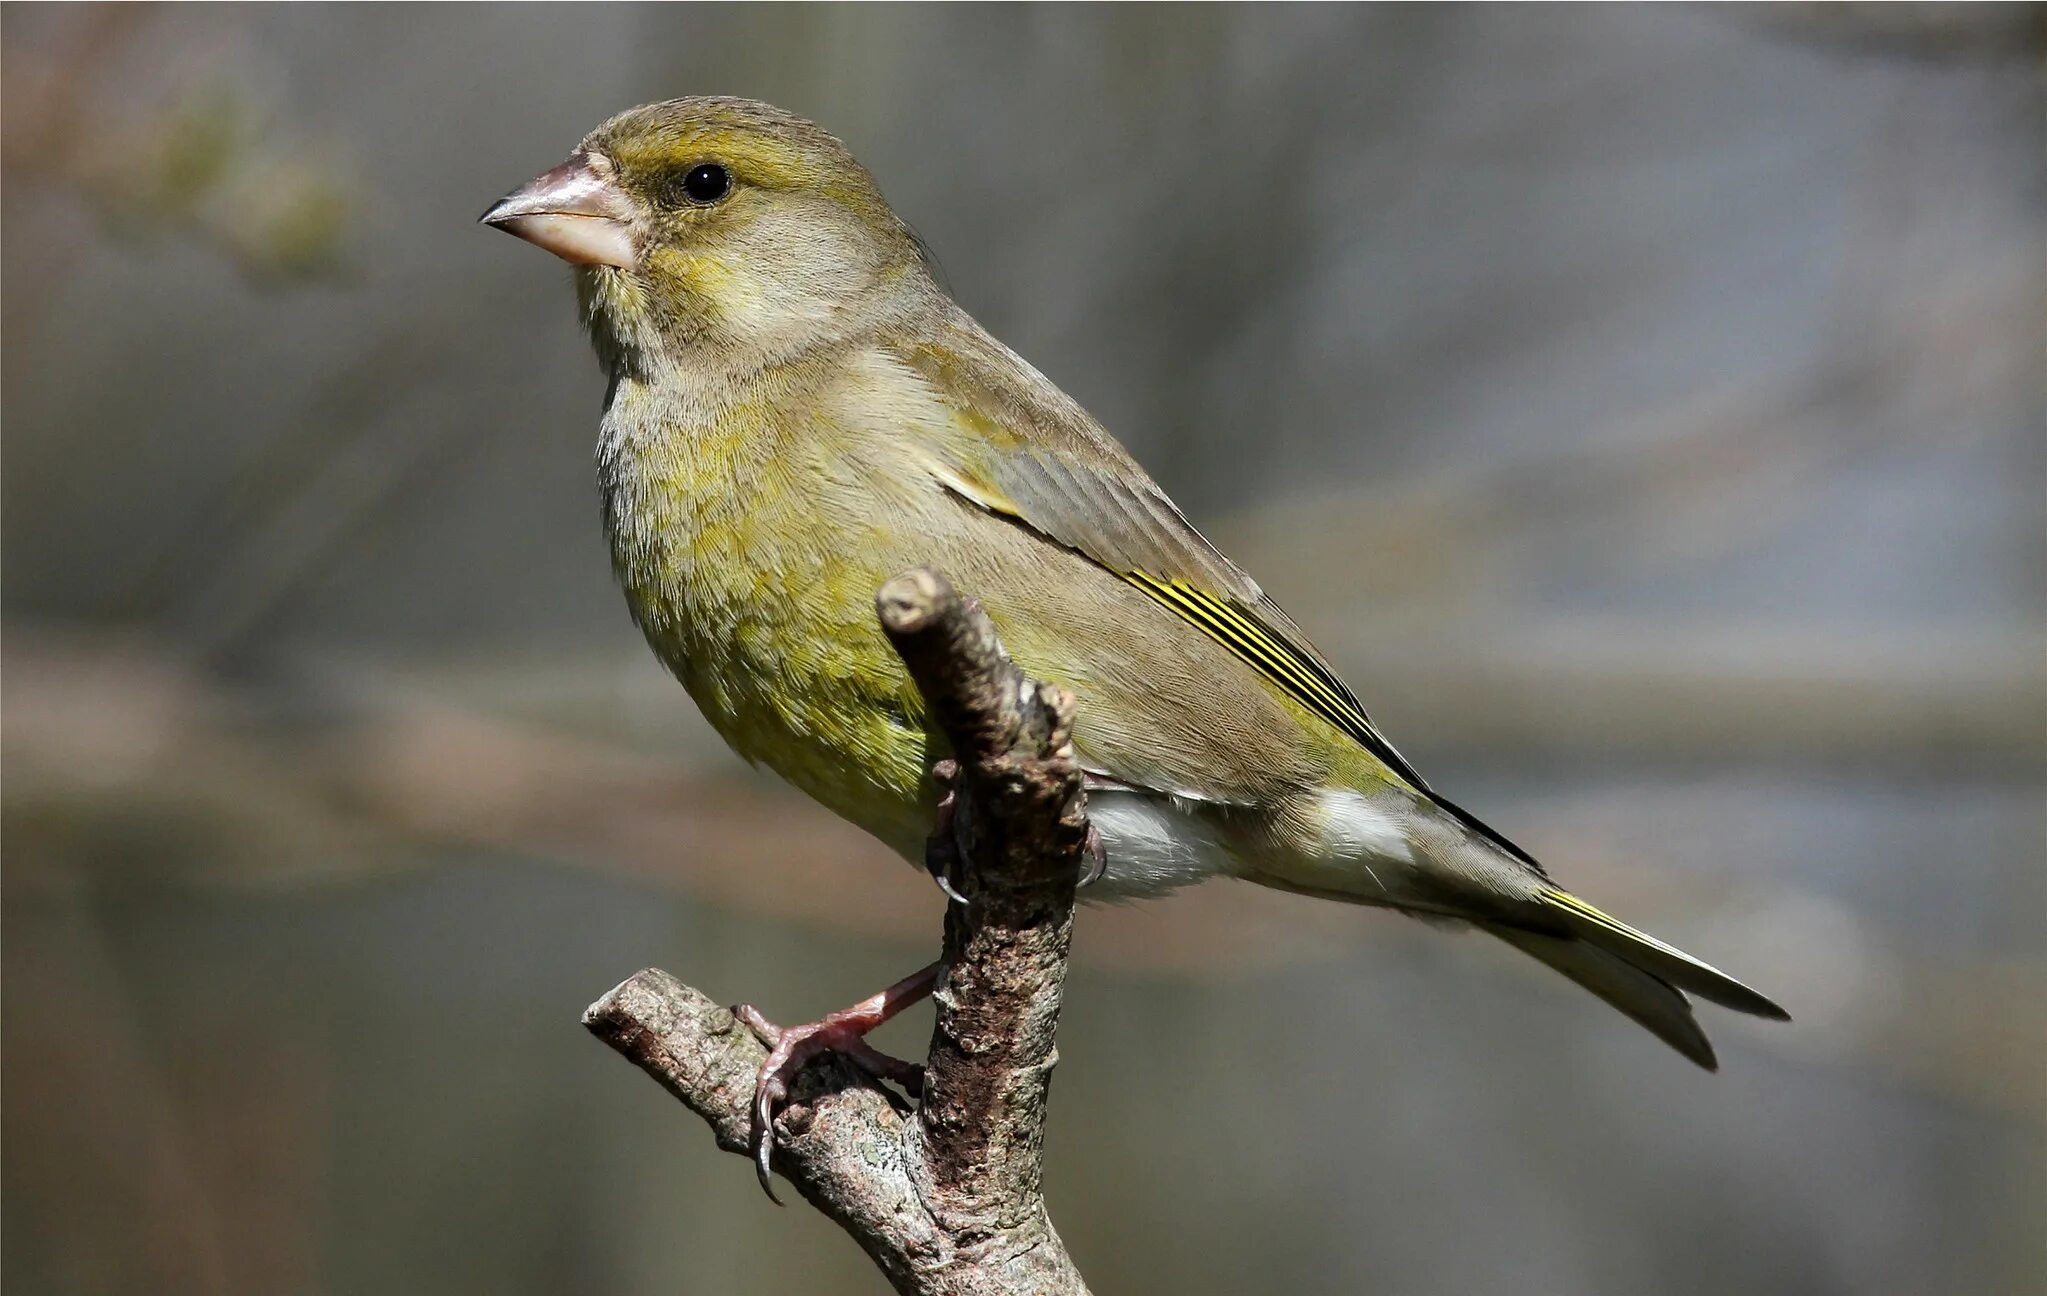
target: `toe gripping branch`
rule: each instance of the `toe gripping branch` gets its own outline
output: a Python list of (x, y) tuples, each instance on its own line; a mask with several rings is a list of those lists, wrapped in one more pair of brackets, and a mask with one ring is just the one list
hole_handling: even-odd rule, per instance
[[(1076, 892), (1090, 854), (1083, 780), (1071, 753), (1072, 702), (1062, 690), (1030, 683), (1003, 657), (990, 619), (927, 568), (891, 580), (877, 601), (882, 625), (911, 671), (954, 761), (950, 820), (940, 822), (945, 879), (963, 901), (946, 908), (942, 958), (879, 995), (807, 1027), (779, 1029), (751, 1008), (734, 1014), (662, 971), (644, 970), (599, 999), (585, 1015), (586, 1026), (705, 1120), (723, 1148), (748, 1153), (763, 1176), (771, 1164), (863, 1248), (896, 1290), (916, 1296), (1085, 1296), (1087, 1288), (1051, 1223), (1041, 1192), (1044, 1122)], [(922, 1068), (881, 1055), (864, 1038), (874, 1025), (927, 994), (936, 1004), (931, 1042)], [(919, 1095), (915, 1107), (821, 1066), (803, 1074), (802, 1109), (775, 1118), (804, 1062), (832, 1052)]]
[(776, 1108), (788, 1098), (791, 1084), (809, 1061), (827, 1052), (839, 1054), (874, 1080), (896, 1082), (914, 1099), (922, 1095), (924, 1067), (881, 1052), (866, 1041), (865, 1036), (903, 1010), (931, 995), (944, 968), (936, 961), (856, 1005), (828, 1014), (817, 1022), (786, 1028), (777, 1027), (749, 1003), (736, 1006), (730, 1011), (771, 1050), (755, 1076), (750, 1151), (761, 1187), (772, 1201), (782, 1204), (771, 1183)]
[[(1076, 888), (1100, 878), (1105, 861), (1100, 841), (1085, 818), (1085, 782), (1071, 749), (1072, 699), (1063, 689), (1029, 680), (1006, 657), (987, 614), (929, 569), (917, 569), (889, 581), (876, 601), (882, 627), (903, 659), (954, 755), (935, 764), (932, 775), (944, 788), (926, 853), (927, 868), (949, 898), (944, 957), (867, 1000), (806, 1025), (779, 1029), (749, 1004), (732, 1011), (771, 1049), (755, 1077), (749, 1149), (763, 1187), (775, 1199), (771, 1175), (778, 1149), (777, 1114), (806, 1063), (835, 1052), (875, 1079), (894, 1081), (922, 1102), (917, 1115), (938, 1201), (949, 1183), (972, 1202), (1037, 1188), (1034, 1168), (1024, 1180), (997, 1185), (982, 1181), (1036, 1164), (1036, 1152), (991, 1164), (986, 1148), (1042, 1119)], [(866, 1043), (866, 1034), (936, 990), (939, 1007), (930, 1054), (924, 1067), (888, 1056)]]

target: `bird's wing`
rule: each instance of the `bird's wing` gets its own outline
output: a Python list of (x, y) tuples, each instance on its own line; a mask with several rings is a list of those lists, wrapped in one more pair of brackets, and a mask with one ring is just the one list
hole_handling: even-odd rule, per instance
[(1227, 649), (1292, 699), (1359, 743), (1391, 773), (1470, 829), (1543, 877), (1541, 864), (1502, 834), (1432, 789), (1371, 721), (1363, 706), (1291, 618), (1248, 576), (1201, 535), (1128, 452), (1055, 385), (960, 313), (941, 343), (902, 346), (896, 358), (919, 375), (950, 412), (958, 435), (939, 439), (933, 471), (948, 489), (982, 509), (1020, 524), (1118, 576)]
[(898, 356), (940, 395), (963, 435), (942, 440), (932, 470), (947, 488), (980, 508), (1014, 521), (1082, 555), (1141, 591), (1226, 648), (1305, 708), (1356, 740), (1416, 791), (1429, 793), (1420, 775), (1377, 729), (1358, 700), (1294, 623), (1255, 582), (1204, 538), (1128, 453), (1081, 409), (1035, 370), (977, 329), (954, 345), (905, 348)]

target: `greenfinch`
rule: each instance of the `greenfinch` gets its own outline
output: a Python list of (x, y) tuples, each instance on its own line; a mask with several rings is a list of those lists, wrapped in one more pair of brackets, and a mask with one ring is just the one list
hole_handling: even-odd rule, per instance
[[(596, 128), (565, 162), (499, 201), (481, 219), (573, 262), (581, 310), (607, 381), (597, 469), (615, 572), (645, 638), (729, 744), (911, 859), (921, 860), (937, 794), (927, 772), (941, 752), (920, 699), (874, 618), (875, 591), (900, 570), (931, 563), (982, 602), (1018, 665), (1077, 694), (1076, 753), (1086, 772), (1102, 867), (1089, 897), (1152, 897), (1221, 873), (1275, 888), (1477, 927), (1562, 972), (1707, 1069), (1716, 1061), (1686, 994), (1765, 1018), (1787, 1017), (1768, 997), (1564, 891), (1529, 854), (1431, 787), (1375, 726), (1329, 662), (1252, 578), (1206, 541), (1140, 465), (1070, 397), (975, 322), (934, 279), (924, 248), (844, 145), (817, 125), (766, 104), (732, 98), (687, 98), (630, 109)], [(929, 985), (929, 975), (895, 988), (817, 1039), (857, 1052), (859, 1031)]]

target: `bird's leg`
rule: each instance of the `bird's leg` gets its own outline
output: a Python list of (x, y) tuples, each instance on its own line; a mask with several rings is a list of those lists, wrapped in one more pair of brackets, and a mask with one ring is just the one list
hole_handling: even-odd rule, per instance
[(771, 1184), (775, 1108), (788, 1096), (790, 1084), (807, 1063), (824, 1052), (837, 1052), (874, 1077), (897, 1082), (913, 1097), (921, 1096), (923, 1067), (879, 1052), (864, 1037), (903, 1010), (932, 994), (944, 964), (936, 961), (869, 998), (808, 1024), (777, 1028), (751, 1005), (741, 1004), (731, 1011), (771, 1049), (757, 1073), (751, 1148), (760, 1182), (770, 1198), (780, 1204)]

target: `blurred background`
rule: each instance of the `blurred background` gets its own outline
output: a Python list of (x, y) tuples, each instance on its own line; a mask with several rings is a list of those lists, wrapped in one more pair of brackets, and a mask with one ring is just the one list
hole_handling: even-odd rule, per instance
[[(882, 1280), (821, 1216), (772, 1208), (688, 1114), (577, 1026), (587, 1002), (647, 964), (790, 1021), (851, 1001), (931, 956), (941, 900), (912, 870), (727, 754), (642, 646), (610, 581), (589, 462), (602, 391), (560, 264), (473, 221), (619, 107), (688, 92), (769, 98), (841, 133), (931, 244), (964, 305), (1095, 412), (1330, 651), (1405, 753), (1585, 894), (1780, 997), (1798, 1021), (1780, 1028), (1705, 1008), (1724, 1073), (1698, 1074), (1632, 1025), (1508, 950), (1380, 915), (1219, 883), (1160, 904), (1082, 914), (1049, 1135), (1053, 1215), (1101, 1292), (2019, 1293), (2047, 1285), (2047, 435), (2047, 121), (2042, 10), (2028, 6), (1142, 8), (8, 7), (0, 95), (4, 185), (4, 1263), (11, 1293), (876, 1293)], [(921, 1012), (883, 1042), (921, 1052)]]

